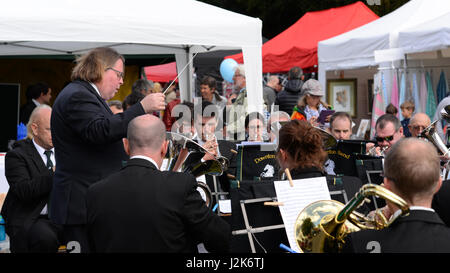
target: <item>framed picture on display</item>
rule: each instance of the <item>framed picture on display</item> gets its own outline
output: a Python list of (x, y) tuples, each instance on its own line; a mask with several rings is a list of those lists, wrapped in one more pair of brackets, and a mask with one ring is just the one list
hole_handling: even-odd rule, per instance
[(356, 93), (357, 79), (332, 79), (327, 81), (327, 101), (333, 106), (333, 110), (337, 112), (345, 112), (349, 113), (352, 117), (356, 117), (356, 104), (357, 100), (356, 97)]

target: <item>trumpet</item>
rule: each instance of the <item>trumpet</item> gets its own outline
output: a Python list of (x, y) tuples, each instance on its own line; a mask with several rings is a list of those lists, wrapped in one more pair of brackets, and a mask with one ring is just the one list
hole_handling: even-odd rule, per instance
[(373, 146), (367, 153), (367, 155), (373, 156), (384, 157), (385, 155), (386, 150), (390, 147), (387, 146), (384, 146), (380, 148), (380, 154), (377, 154), (377, 147), (380, 147), (378, 146)]
[(369, 196), (379, 196), (401, 208), (401, 215), (407, 215), (409, 212), (409, 207), (406, 202), (400, 197), (383, 187), (375, 184), (365, 184), (345, 206), (341, 203), (333, 200), (325, 200), (312, 203), (303, 209), (297, 218), (294, 228), (295, 236), (298, 247), (304, 252), (312, 252), (316, 253), (329, 252), (340, 252), (345, 243), (344, 239), (349, 233), (358, 231), (362, 229), (382, 229), (389, 226), (396, 218), (386, 219), (381, 211), (377, 211), (372, 219), (355, 211), (365, 200)]

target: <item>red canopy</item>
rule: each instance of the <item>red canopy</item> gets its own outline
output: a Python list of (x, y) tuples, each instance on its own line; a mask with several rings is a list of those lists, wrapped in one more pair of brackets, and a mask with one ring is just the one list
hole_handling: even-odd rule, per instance
[[(144, 67), (144, 71), (146, 75), (147, 79), (151, 80), (155, 82), (170, 82), (176, 78), (177, 77), (177, 73), (176, 62), (172, 62), (166, 64), (151, 66)], [(175, 81), (178, 82), (178, 79)]]
[[(359, 1), (355, 3), (342, 7), (313, 12), (308, 12), (294, 24), (284, 31), (272, 39), (268, 41), (262, 46), (263, 72), (268, 73), (284, 72), (289, 71), (290, 67), (297, 66), (304, 68), (311, 67), (318, 64), (317, 49), (319, 41), (325, 40), (346, 32), (380, 18), (374, 13), (363, 3)], [(239, 63), (243, 63), (243, 54), (238, 54), (225, 57), (234, 59)]]

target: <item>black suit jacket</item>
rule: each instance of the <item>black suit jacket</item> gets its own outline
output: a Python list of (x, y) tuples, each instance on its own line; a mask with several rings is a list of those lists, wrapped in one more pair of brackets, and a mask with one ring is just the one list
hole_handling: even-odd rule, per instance
[(30, 100), (20, 108), (20, 117), (19, 121), (25, 125), (28, 123), (30, 116), (32, 112), (36, 107), (36, 104), (31, 100)]
[(157, 170), (153, 164), (143, 159), (131, 159), (122, 170), (95, 184), (90, 187), (87, 194), (87, 218), (88, 238), (90, 242), (90, 249), (95, 252), (195, 252), (197, 243), (203, 242), (209, 251), (228, 252), (231, 234), (229, 225), (207, 208), (196, 188), (197, 182), (192, 175)]
[(446, 225), (450, 227), (450, 180), (446, 180), (442, 182), (442, 185), (440, 189), (434, 196), (432, 203), (432, 207), (443, 221)]
[(381, 230), (365, 230), (350, 234), (346, 240), (347, 242), (344, 248), (344, 252), (349, 252), (366, 253), (371, 252), (394, 253), (450, 253), (450, 228), (447, 227), (435, 212), (420, 210), (411, 210), (409, 215), (396, 219), (393, 224), (386, 228)]
[(51, 196), (51, 220), (58, 224), (73, 225), (86, 224), (86, 207), (85, 197), (87, 189), (90, 185), (114, 172), (120, 170), (123, 161), (128, 159), (123, 147), (122, 140), (126, 135), (128, 123), (135, 117), (146, 113), (139, 102), (122, 113), (114, 115), (106, 103), (89, 83), (82, 81), (74, 81), (65, 87), (55, 100), (51, 117), (52, 138), (55, 149), (55, 156), (57, 161), (53, 188)]
[(5, 175), (10, 187), (3, 205), (1, 213), (6, 222), (6, 231), (10, 237), (18, 238), (20, 240), (13, 240), (18, 243), (11, 247), (18, 251), (24, 251), (26, 248), (26, 236), (27, 232), (36, 219), (39, 217), (40, 213), (48, 201), (52, 187), (53, 172), (47, 169), (30, 138), (14, 143), (14, 149), (7, 153), (5, 159)]

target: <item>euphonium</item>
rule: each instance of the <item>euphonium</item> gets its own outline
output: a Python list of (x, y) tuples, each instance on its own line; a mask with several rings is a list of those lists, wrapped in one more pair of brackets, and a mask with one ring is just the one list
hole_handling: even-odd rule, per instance
[(202, 161), (202, 159), (208, 151), (207, 151), (197, 143), (183, 135), (172, 132), (166, 132), (166, 136), (169, 142), (168, 150), (165, 159), (167, 162), (167, 166), (166, 170), (186, 172), (198, 177), (202, 175), (207, 174), (218, 176), (222, 175), (227, 169), (229, 164), (228, 159), (224, 157), (217, 157), (213, 160)]
[(434, 121), (431, 125), (426, 128), (420, 133), (418, 137), (424, 138), (430, 142), (445, 156), (449, 156), (450, 151), (444, 143), (443, 141), (437, 132), (435, 128), (437, 122), (440, 122), (440, 118), (439, 120)]
[(381, 211), (377, 211), (372, 219), (359, 213), (354, 211), (361, 205), (368, 196), (379, 196), (399, 207), (404, 215), (409, 214), (409, 207), (405, 201), (395, 194), (383, 187), (375, 184), (365, 184), (345, 206), (341, 203), (333, 200), (318, 201), (310, 204), (298, 215), (294, 228), (296, 241), (299, 248), (304, 252), (312, 252), (316, 253), (325, 252), (339, 252), (342, 248), (345, 242), (344, 240), (348, 233), (358, 231), (362, 229), (381, 229), (390, 225), (396, 219), (387, 220), (384, 216)]

